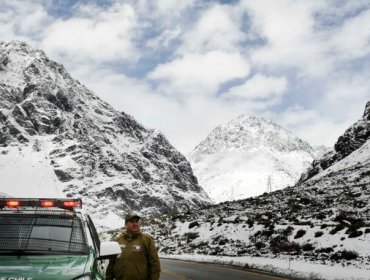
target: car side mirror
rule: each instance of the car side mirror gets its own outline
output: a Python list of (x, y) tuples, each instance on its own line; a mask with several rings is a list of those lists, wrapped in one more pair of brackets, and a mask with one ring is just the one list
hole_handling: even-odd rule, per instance
[(101, 242), (100, 247), (100, 257), (99, 255), (98, 259), (107, 259), (114, 258), (119, 254), (121, 254), (121, 250), (120, 245), (116, 242), (110, 241), (108, 242)]

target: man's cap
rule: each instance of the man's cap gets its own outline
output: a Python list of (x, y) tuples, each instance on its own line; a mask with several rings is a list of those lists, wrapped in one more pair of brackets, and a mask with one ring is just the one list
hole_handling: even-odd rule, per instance
[(128, 213), (125, 217), (125, 222), (127, 222), (132, 219), (137, 218), (137, 219), (141, 219), (141, 217), (135, 213)]

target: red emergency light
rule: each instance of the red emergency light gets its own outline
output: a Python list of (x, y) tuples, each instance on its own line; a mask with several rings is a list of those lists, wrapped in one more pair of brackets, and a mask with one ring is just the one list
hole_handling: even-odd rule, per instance
[(40, 201), (40, 206), (43, 207), (54, 207), (55, 205), (55, 201), (51, 201), (47, 200), (49, 201)]
[(80, 207), (80, 205), (79, 201), (72, 200), (74, 201), (64, 201), (63, 204), (65, 208), (76, 208)]
[(6, 206), (14, 208), (19, 207), (20, 203), (20, 201), (16, 200), (7, 200), (6, 202)]
[(6, 207), (11, 208), (27, 207), (28, 208), (51, 208), (51, 207), (64, 209), (72, 211), (76, 208), (82, 208), (82, 203), (81, 199), (74, 199), (68, 198), (64, 199), (54, 198), (47, 199), (37, 198), (0, 198), (0, 210)]

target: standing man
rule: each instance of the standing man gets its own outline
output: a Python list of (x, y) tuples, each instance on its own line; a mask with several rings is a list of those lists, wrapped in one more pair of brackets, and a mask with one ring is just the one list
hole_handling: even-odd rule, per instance
[(106, 273), (106, 280), (159, 280), (160, 272), (160, 264), (158, 254), (153, 239), (148, 235), (141, 232), (140, 227), (140, 216), (130, 212), (125, 218), (125, 231), (115, 240), (120, 244), (122, 252), (117, 258), (110, 261)]

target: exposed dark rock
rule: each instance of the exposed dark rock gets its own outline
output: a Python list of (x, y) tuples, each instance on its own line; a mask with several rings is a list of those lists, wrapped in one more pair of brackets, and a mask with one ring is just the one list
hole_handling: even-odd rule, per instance
[(24, 89), (23, 92), (23, 98), (26, 98), (29, 94), (33, 92), (37, 89), (37, 85), (33, 84), (27, 84)]
[(9, 57), (6, 55), (5, 55), (1, 57), (0, 60), (0, 68), (1, 70), (5, 70), (5, 68), (9, 62)]
[(67, 182), (74, 178), (67, 173), (61, 170), (55, 169), (57, 170), (54, 170), (55, 173), (60, 181), (65, 182)]
[(0, 111), (0, 121), (3, 125), (7, 119), (7, 116), (3, 114), (4, 113)]
[(323, 170), (325, 170), (337, 162), (341, 160), (349, 155), (353, 152), (360, 148), (366, 141), (370, 139), (370, 102), (368, 102), (363, 115), (362, 118), (346, 130), (344, 134), (340, 136), (334, 146), (335, 152), (330, 152), (326, 154), (320, 159), (313, 162), (312, 165), (305, 174), (302, 175), (300, 182), (304, 182), (308, 180), (319, 173)]
[(66, 110), (64, 111), (71, 112), (73, 108), (73, 107), (70, 101), (67, 96), (63, 90), (59, 90), (56, 95), (56, 97), (59, 102), (59, 103), (56, 104), (60, 104), (60, 108)]

